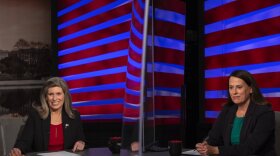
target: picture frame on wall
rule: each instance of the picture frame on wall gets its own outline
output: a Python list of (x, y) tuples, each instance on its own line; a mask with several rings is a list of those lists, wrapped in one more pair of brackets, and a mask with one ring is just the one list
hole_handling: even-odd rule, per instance
[(9, 113), (23, 115), (27, 114), (28, 111), (32, 104), (38, 100), (41, 86), (45, 80), (52, 75), (53, 62), (51, 43), (51, 1), (37, 0), (27, 0), (23, 1), (19, 0), (0, 0), (1, 5), (0, 8), (0, 81), (0, 115)]

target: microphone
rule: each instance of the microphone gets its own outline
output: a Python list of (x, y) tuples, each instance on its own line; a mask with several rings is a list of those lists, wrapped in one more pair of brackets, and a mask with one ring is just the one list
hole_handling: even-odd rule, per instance
[(67, 122), (65, 125), (65, 129), (70, 126), (69, 125)]

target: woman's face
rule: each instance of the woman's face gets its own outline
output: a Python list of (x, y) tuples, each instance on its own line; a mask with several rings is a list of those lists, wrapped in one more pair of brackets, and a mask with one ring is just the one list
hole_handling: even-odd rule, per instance
[(50, 111), (61, 111), (64, 103), (64, 93), (61, 87), (52, 87), (48, 89), (47, 97), (47, 101), (50, 109), (52, 110)]
[(229, 79), (229, 93), (231, 98), (234, 103), (238, 105), (249, 104), (250, 100), (250, 93), (252, 93), (252, 88), (245, 83), (246, 82), (241, 79), (236, 77), (231, 76)]

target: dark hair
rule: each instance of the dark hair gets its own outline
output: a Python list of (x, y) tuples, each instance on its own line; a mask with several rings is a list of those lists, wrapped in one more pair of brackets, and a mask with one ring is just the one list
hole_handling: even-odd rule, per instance
[[(230, 74), (229, 78), (232, 77), (236, 77), (242, 79), (246, 84), (252, 88), (252, 92), (250, 96), (250, 100), (254, 103), (260, 105), (265, 105), (269, 104), (265, 99), (260, 91), (260, 90), (257, 85), (256, 81), (252, 75), (247, 71), (243, 70), (235, 70)], [(228, 92), (227, 105), (232, 105), (234, 104), (230, 96), (229, 95), (229, 91), (226, 92)]]
[(71, 95), (68, 88), (67, 84), (62, 78), (58, 77), (53, 77), (49, 79), (48, 79), (43, 86), (43, 87), (41, 90), (40, 97), (40, 101), (41, 105), (39, 106), (33, 106), (39, 113), (42, 119), (46, 119), (48, 117), (49, 113), (49, 107), (46, 99), (48, 91), (48, 89), (54, 87), (58, 87), (62, 88), (65, 97), (64, 98), (64, 102), (63, 106), (65, 111), (70, 118), (75, 118), (75, 116), (73, 112)]

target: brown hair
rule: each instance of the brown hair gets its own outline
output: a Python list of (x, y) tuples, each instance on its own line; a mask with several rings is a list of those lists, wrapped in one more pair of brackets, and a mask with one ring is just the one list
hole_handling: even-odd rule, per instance
[[(252, 88), (252, 92), (250, 96), (250, 100), (254, 103), (261, 105), (264, 105), (269, 104), (265, 99), (260, 91), (260, 90), (257, 85), (256, 81), (252, 75), (247, 71), (243, 70), (235, 70), (230, 74), (229, 78), (232, 77), (236, 77), (242, 79), (246, 84)], [(232, 105), (234, 104), (232, 100), (229, 95), (229, 90), (228, 92), (227, 105)]]
[(40, 101), (41, 105), (39, 106), (32, 105), (37, 110), (39, 114), (42, 119), (46, 119), (48, 117), (50, 110), (49, 111), (49, 106), (46, 99), (48, 91), (48, 89), (54, 87), (61, 87), (64, 93), (64, 102), (63, 106), (66, 113), (71, 119), (75, 118), (75, 116), (73, 112), (71, 95), (68, 88), (67, 84), (62, 78), (58, 77), (54, 77), (49, 79), (48, 79), (43, 86), (41, 90), (40, 97)]

